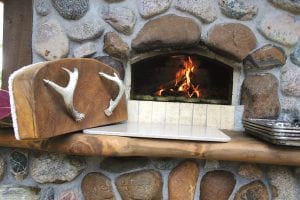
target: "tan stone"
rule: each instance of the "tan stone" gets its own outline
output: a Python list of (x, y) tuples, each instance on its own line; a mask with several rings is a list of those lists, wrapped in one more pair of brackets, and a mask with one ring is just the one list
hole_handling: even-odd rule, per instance
[(254, 34), (251, 29), (246, 26), (242, 24), (236, 23), (228, 23), (226, 24), (220, 24), (216, 25), (209, 30), (208, 37), (208, 45), (214, 49), (218, 51), (239, 61), (242, 61), (250, 52), (252, 50), (256, 47), (256, 38)]
[(152, 170), (143, 170), (145, 171), (141, 171), (130, 173), (129, 173), (119, 176), (116, 180), (116, 185), (119, 192), (123, 200), (143, 199), (148, 200), (162, 200), (162, 178), (160, 173), (156, 171)]
[(268, 44), (256, 50), (245, 58), (243, 63), (246, 69), (268, 69), (270, 68), (283, 66), (286, 62), (286, 57), (285, 53), (283, 49), (277, 46), (270, 44)]
[(235, 186), (236, 182), (234, 175), (230, 172), (222, 170), (214, 170), (216, 171), (211, 171), (205, 174), (202, 179), (201, 181), (200, 188), (200, 200), (228, 200)]
[(104, 38), (104, 42), (103, 51), (109, 54), (110, 56), (121, 59), (125, 59), (128, 58), (129, 54), (129, 47), (126, 42), (124, 42), (120, 36), (117, 33), (113, 32), (109, 32), (105, 34)]
[(193, 200), (194, 198), (195, 191), (199, 170), (198, 164), (192, 161), (185, 161), (181, 163), (178, 166), (172, 170), (169, 176), (169, 200)]
[(169, 47), (180, 48), (186, 47), (193, 46), (197, 45), (200, 40), (201, 34), (201, 29), (196, 22), (192, 19), (185, 17), (178, 16), (173, 14), (169, 14), (155, 19), (147, 22), (133, 40), (131, 45), (134, 50), (139, 51), (144, 51), (156, 49)]
[(269, 195), (266, 187), (262, 181), (256, 180), (258, 181), (254, 181), (241, 187), (235, 195), (234, 200), (267, 200), (269, 199)]
[(260, 168), (256, 165), (252, 164), (243, 164), (239, 167), (238, 174), (241, 176), (245, 178), (252, 179), (259, 179), (263, 178), (263, 173)]
[(275, 118), (279, 115), (280, 105), (278, 94), (278, 80), (274, 75), (270, 74), (262, 74), (260, 75), (252, 75), (247, 77), (244, 81), (242, 86), (241, 99), (241, 104), (244, 105), (244, 117), (249, 118)]
[(110, 179), (102, 174), (100, 173), (94, 172), (86, 175), (82, 181), (81, 186), (82, 192), (85, 199), (86, 200), (115, 200), (114, 194), (112, 189), (112, 185)]

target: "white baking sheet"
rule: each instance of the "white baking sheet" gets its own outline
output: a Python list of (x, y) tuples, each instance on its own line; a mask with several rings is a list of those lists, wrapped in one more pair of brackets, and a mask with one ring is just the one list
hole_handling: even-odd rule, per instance
[(140, 123), (134, 122), (128, 122), (124, 123), (104, 126), (82, 130), (86, 134), (95, 134), (106, 135), (125, 136), (134, 137), (149, 138), (172, 139), (179, 140), (188, 140), (201, 141), (224, 142), (229, 142), (231, 138), (218, 129), (214, 128), (186, 125), (166, 124)]

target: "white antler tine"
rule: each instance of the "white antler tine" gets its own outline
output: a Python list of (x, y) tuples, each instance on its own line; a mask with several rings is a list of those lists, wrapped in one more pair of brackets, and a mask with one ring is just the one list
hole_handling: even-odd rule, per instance
[(114, 76), (112, 76), (102, 72), (99, 72), (100, 76), (104, 76), (103, 77), (114, 82), (118, 85), (119, 91), (119, 92), (115, 100), (110, 99), (109, 107), (103, 111), (105, 112), (105, 113), (108, 117), (112, 115), (113, 110), (116, 108), (122, 97), (125, 91), (125, 87), (122, 81), (116, 73), (114, 71)]
[(46, 79), (43, 79), (43, 80), (46, 84), (50, 86), (56, 91), (63, 97), (64, 103), (67, 109), (67, 110), (77, 123), (85, 118), (85, 114), (78, 112), (75, 108), (73, 104), (73, 98), (75, 90), (78, 80), (79, 73), (77, 68), (74, 68), (74, 72), (72, 72), (68, 69), (66, 68), (62, 68), (63, 70), (67, 72), (69, 76), (69, 80), (67, 85), (66, 87), (62, 87), (53, 82)]
[(56, 91), (60, 94), (63, 95), (65, 92), (65, 88), (64, 88), (49, 80), (45, 79), (42, 80), (46, 83), (44, 84), (46, 84), (50, 86)]
[(69, 74), (73, 73), (68, 69), (63, 67), (61, 68)]

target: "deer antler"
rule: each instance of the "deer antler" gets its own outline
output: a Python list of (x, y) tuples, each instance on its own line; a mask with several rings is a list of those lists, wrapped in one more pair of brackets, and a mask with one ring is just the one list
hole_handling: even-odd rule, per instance
[(65, 68), (61, 68), (68, 73), (69, 77), (69, 81), (67, 86), (66, 87), (62, 87), (53, 82), (46, 79), (43, 79), (44, 83), (50, 86), (63, 97), (64, 102), (67, 110), (68, 112), (73, 118), (76, 122), (80, 122), (81, 121), (85, 118), (85, 114), (78, 112), (75, 108), (73, 103), (73, 99), (74, 93), (78, 80), (79, 73), (77, 68), (74, 68), (74, 72), (72, 72), (69, 70)]
[(104, 110), (105, 113), (108, 117), (112, 115), (112, 113), (120, 101), (125, 91), (125, 87), (122, 81), (115, 72), (114, 75), (114, 76), (109, 75), (102, 72), (98, 73), (103, 77), (114, 82), (118, 85), (119, 91), (119, 92), (115, 100), (110, 99), (110, 103), (108, 108)]

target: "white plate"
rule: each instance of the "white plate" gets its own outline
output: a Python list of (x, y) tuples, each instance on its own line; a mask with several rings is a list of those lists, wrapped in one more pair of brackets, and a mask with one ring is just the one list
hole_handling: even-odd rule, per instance
[(145, 123), (127, 122), (125, 123), (110, 125), (88, 129), (82, 130), (86, 134), (99, 134), (104, 135), (127, 136), (131, 137), (154, 138), (166, 139), (185, 140), (203, 141), (224, 142), (228, 142), (232, 139), (217, 128), (213, 128), (197, 126), (186, 125), (168, 124), (157, 124)]

